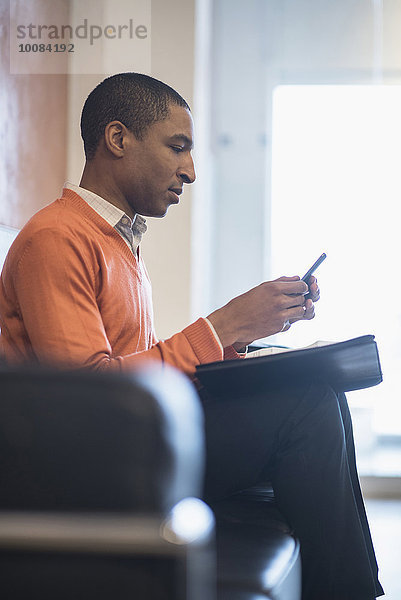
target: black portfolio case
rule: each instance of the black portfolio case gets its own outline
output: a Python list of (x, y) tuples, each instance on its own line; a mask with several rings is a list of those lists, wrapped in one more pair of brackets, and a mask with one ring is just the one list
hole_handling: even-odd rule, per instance
[(214, 396), (235, 396), (260, 392), (264, 389), (285, 385), (293, 385), (314, 380), (323, 381), (330, 384), (336, 391), (348, 391), (370, 387), (378, 384), (383, 380), (377, 346), (373, 335), (366, 335), (352, 339), (319, 347), (307, 348), (252, 358), (214, 362), (197, 366), (196, 376), (203, 386)]

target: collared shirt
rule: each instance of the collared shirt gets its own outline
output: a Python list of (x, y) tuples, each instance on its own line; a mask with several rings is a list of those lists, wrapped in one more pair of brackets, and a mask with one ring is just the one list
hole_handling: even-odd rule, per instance
[(137, 214), (132, 219), (120, 209), (98, 195), (91, 191), (68, 182), (63, 186), (75, 192), (118, 232), (130, 248), (134, 254), (136, 254), (143, 235), (147, 231), (146, 221), (143, 217)]

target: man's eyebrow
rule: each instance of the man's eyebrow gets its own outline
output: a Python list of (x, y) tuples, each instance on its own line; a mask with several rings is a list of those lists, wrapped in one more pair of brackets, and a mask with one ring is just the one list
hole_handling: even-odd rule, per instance
[(175, 134), (171, 136), (170, 135), (170, 139), (174, 141), (181, 142), (183, 143), (191, 149), (193, 149), (193, 141), (191, 138), (184, 134)]

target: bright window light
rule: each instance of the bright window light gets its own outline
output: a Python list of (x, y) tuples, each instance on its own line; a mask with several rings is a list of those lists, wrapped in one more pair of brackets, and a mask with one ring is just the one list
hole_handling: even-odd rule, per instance
[(354, 86), (278, 86), (274, 92), (273, 115), (271, 248), (273, 276), (303, 274), (323, 251), (329, 256), (317, 271), (322, 297), (317, 307), (317, 317), (313, 322), (296, 324), (287, 334), (280, 336), (280, 342), (293, 346), (304, 346), (318, 339), (338, 341), (370, 333), (376, 335), (385, 381), (378, 387), (360, 392), (360, 398), (371, 399), (375, 409), (375, 429), (380, 433), (401, 435), (401, 277), (400, 272), (401, 250), (401, 86), (368, 85)]

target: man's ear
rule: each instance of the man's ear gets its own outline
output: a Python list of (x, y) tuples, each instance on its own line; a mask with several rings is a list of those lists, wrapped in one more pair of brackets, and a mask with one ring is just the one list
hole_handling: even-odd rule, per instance
[(106, 125), (104, 133), (104, 139), (105, 145), (108, 151), (112, 153), (116, 158), (124, 157), (128, 134), (129, 133), (125, 125), (124, 125), (119, 121), (112, 121)]

